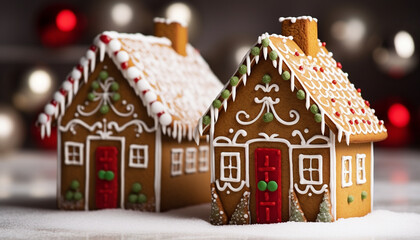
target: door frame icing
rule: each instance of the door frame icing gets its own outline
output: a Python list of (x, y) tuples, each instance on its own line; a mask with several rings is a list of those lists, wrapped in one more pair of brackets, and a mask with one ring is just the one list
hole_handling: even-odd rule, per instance
[(105, 136), (105, 137), (94, 135), (88, 135), (86, 139), (86, 160), (85, 183), (85, 210), (89, 210), (89, 195), (90, 173), (90, 142), (93, 140), (116, 141), (120, 141), (121, 145), (120, 155), (121, 154), (120, 160), (121, 164), (120, 171), (120, 192), (120, 208), (124, 209), (124, 192), (125, 188), (124, 177), (125, 167), (124, 169), (125, 159), (124, 161), (125, 153), (125, 138), (123, 137), (111, 136)]
[[(277, 191), (276, 193), (272, 193), (277, 195), (276, 209), (275, 209), (277, 213), (277, 219), (272, 222), (263, 222), (265, 221), (258, 222), (258, 215), (260, 206), (257, 205), (264, 200), (259, 199), (259, 196), (258, 191), (260, 190), (256, 190), (255, 197), (256, 211), (257, 219), (256, 217), (257, 223), (275, 223), (282, 222), (282, 195), (281, 193), (282, 189), (281, 187), (282, 183), (281, 179), (282, 173), (281, 165), (282, 161), (282, 157), (281, 150), (277, 148), (269, 148), (263, 147), (259, 148), (256, 148), (254, 151), (255, 174), (255, 186), (257, 186), (259, 181), (262, 180), (258, 178), (259, 172), (258, 168), (262, 167), (259, 165), (260, 161), (258, 157), (258, 152), (263, 152), (263, 154), (267, 153), (268, 152), (275, 152), (276, 157), (278, 157), (277, 164), (273, 167), (277, 168), (271, 171), (277, 171), (277, 177), (275, 180), (278, 186)], [(267, 178), (263, 181), (268, 182)], [(264, 177), (268, 178), (268, 174)], [(265, 156), (268, 157), (268, 155)]]

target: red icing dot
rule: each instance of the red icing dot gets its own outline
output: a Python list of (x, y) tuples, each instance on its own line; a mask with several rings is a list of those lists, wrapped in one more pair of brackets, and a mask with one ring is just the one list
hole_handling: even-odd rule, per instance
[(333, 84), (337, 84), (337, 81), (335, 80), (332, 81)]
[(156, 114), (158, 115), (156, 116), (161, 117), (161, 115), (162, 115), (166, 112), (163, 111)]
[(377, 123), (380, 125), (384, 124), (383, 123), (383, 121), (381, 120)]
[(139, 78), (135, 78), (132, 80), (136, 83), (141, 79)]
[(363, 123), (367, 123), (366, 122), (363, 118), (362, 121)]
[(59, 91), (63, 96), (66, 96), (67, 95), (67, 91), (62, 88), (60, 88)]
[(149, 90), (150, 89), (142, 91), (142, 94), (145, 95)]
[(317, 67), (313, 67), (313, 70), (318, 71)]
[(98, 48), (94, 45), (91, 45), (89, 49), (95, 52), (97, 49)]
[(342, 64), (339, 62), (337, 62), (337, 67), (341, 69), (342, 69)]
[(336, 100), (333, 98), (331, 98), (331, 102), (332, 100), (333, 104)]
[(67, 80), (71, 83), (73, 84), (74, 82), (74, 80), (70, 75)]
[(111, 40), (111, 38), (109, 36), (105, 35), (101, 35), (100, 38), (100, 40), (106, 44), (108, 44)]
[(322, 42), (322, 46), (325, 47), (326, 46), (326, 42)]
[(353, 121), (351, 120), (349, 120), (349, 122), (352, 126), (353, 125)]
[(352, 107), (350, 110), (352, 114), (355, 114), (355, 111)]
[(365, 103), (369, 108), (370, 106), (370, 105), (369, 101), (366, 100)]
[(360, 112), (365, 113), (365, 110), (363, 109), (360, 110), (362, 111)]
[(323, 72), (324, 72), (324, 70), (321, 66), (320, 71)]
[(361, 93), (361, 89), (359, 88), (358, 87), (357, 92)]
[(355, 124), (359, 124), (359, 121), (357, 119), (353, 122), (355, 122)]
[(371, 121), (367, 120), (367, 122), (370, 126), (371, 125)]
[(113, 54), (116, 56), (117, 55), (119, 51), (115, 51)]
[(303, 71), (301, 70), (303, 70), (303, 66), (299, 66), (299, 70)]
[(301, 55), (299, 53), (299, 52), (296, 51), (295, 54), (297, 56)]
[(83, 72), (83, 66), (80, 64), (78, 64), (76, 68), (81, 72)]
[(351, 105), (351, 101), (349, 99), (348, 104), (350, 107)]
[(127, 69), (128, 67), (128, 62), (124, 62), (122, 63), (121, 64), (121, 68), (123, 69)]
[(53, 106), (57, 106), (58, 102), (55, 100), (51, 100), (51, 102), (50, 102)]
[(335, 114), (338, 118), (340, 115), (340, 113), (339, 112), (335, 112)]

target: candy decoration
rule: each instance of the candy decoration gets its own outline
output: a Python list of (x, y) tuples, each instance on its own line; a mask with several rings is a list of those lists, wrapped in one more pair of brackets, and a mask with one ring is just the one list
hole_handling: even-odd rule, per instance
[(322, 121), (322, 117), (321, 114), (318, 113), (314, 115), (315, 122), (320, 123)]
[(333, 98), (331, 98), (331, 102), (335, 103), (337, 101)]
[(267, 187), (268, 191), (273, 192), (277, 190), (278, 189), (278, 185), (277, 182), (273, 181), (269, 181), (267, 185)]
[(91, 92), (89, 94), (88, 92), (87, 99), (92, 102), (92, 100), (93, 102), (95, 98), (95, 94)]
[(100, 85), (99, 84), (97, 81), (93, 81), (91, 85), (91, 88), (94, 90), (98, 89)]
[(230, 95), (230, 91), (226, 89), (222, 91), (221, 96), (223, 99), (227, 99)]
[(135, 182), (132, 186), (132, 192), (137, 193), (138, 193), (142, 190), (142, 186), (141, 184), (136, 182), (136, 184)]
[(270, 41), (268, 40), (270, 39), (266, 38), (262, 40), (262, 45), (263, 47), (267, 47), (268, 46)]
[(103, 114), (107, 114), (109, 111), (109, 106), (107, 105), (102, 105), (100, 108), (100, 113)]
[(275, 60), (277, 59), (278, 55), (276, 51), (271, 51), (269, 55), (269, 58), (274, 61)]
[(258, 56), (260, 53), (260, 49), (257, 47), (253, 47), (251, 50), (251, 54), (254, 56)]
[(322, 46), (325, 47), (326, 46), (326, 42), (322, 42)]
[(261, 181), (258, 182), (257, 186), (258, 190), (263, 191), (265, 191), (267, 188), (267, 184), (266, 182), (261, 180)]
[(207, 116), (204, 116), (202, 121), (204, 125), (206, 125), (210, 124), (211, 118), (210, 120), (210, 116), (206, 115)]
[(109, 43), (109, 45), (108, 45), (112, 52), (113, 52), (117, 51), (121, 49), (121, 44), (119, 40), (115, 39), (111, 40)]
[(74, 190), (77, 190), (78, 189), (80, 185), (79, 181), (75, 180), (73, 180), (70, 185), (70, 188)]
[(353, 120), (349, 120), (349, 122), (352, 126), (353, 124)]
[(145, 203), (147, 200), (147, 198), (145, 194), (139, 194), (138, 197), (138, 201), (136, 202), (141, 203)]
[(217, 99), (215, 101), (214, 99), (212, 106), (213, 104), (213, 107), (218, 109), (219, 108), (221, 107), (221, 101)]
[(289, 71), (284, 71), (281, 76), (282, 76), (283, 80), (290, 80), (291, 76)]
[(45, 113), (50, 116), (54, 114), (56, 109), (56, 107), (52, 104), (50, 103), (46, 105), (44, 109)]
[(339, 62), (337, 62), (337, 67), (341, 69), (342, 69), (342, 64)]
[(65, 195), (65, 199), (69, 201), (73, 200), (74, 195), (73, 191), (69, 191), (71, 190), (67, 191)]
[(348, 195), (347, 201), (349, 204), (353, 202), (354, 201), (354, 197), (352, 195)]
[(353, 122), (355, 122), (355, 124), (359, 124), (359, 121), (357, 119)]
[(109, 76), (107, 71), (101, 71), (99, 74), (99, 78), (102, 80), (106, 80), (108, 77)]
[(232, 86), (236, 86), (237, 85), (239, 81), (238, 77), (234, 76), (230, 79), (230, 85)]
[(370, 105), (369, 101), (365, 100), (365, 102), (366, 106), (370, 107)]
[(271, 122), (272, 120), (273, 122), (274, 117), (272, 113), (268, 112), (264, 114), (263, 117), (263, 121), (267, 123)]
[(241, 65), (239, 68), (239, 72), (241, 75), (246, 73), (247, 69), (246, 65)]
[(83, 197), (82, 193), (80, 192), (75, 192), (73, 197), (74, 199), (74, 200), (78, 201), (82, 199)]
[(145, 80), (141, 80), (137, 82), (137, 86), (140, 91), (145, 91), (150, 89), (150, 87), (149, 83)]
[(355, 114), (355, 110), (352, 108), (351, 107), (350, 112), (353, 114)]
[(106, 35), (102, 35), (101, 34), (100, 39), (103, 43), (108, 44), (111, 40), (112, 39), (108, 36)]
[(125, 70), (126, 69), (127, 69), (129, 65), (128, 66), (128, 62), (124, 62), (122, 63), (121, 64), (121, 68)]
[(114, 81), (115, 82), (112, 82), (111, 86), (111, 90), (115, 92), (116, 90), (117, 92), (119, 88), (119, 84), (118, 83)]
[(368, 194), (366, 191), (362, 191), (361, 194), (361, 199), (364, 200), (367, 198)]
[(338, 117), (340, 117), (340, 113), (339, 112), (335, 112), (335, 115)]
[(303, 66), (299, 66), (299, 70), (302, 71), (303, 71), (304, 67), (303, 69)]
[(332, 80), (333, 85), (334, 84), (337, 84), (337, 81), (336, 80)]
[(163, 111), (164, 109), (164, 108), (163, 104), (159, 101), (154, 101), (151, 106), (151, 109), (154, 114), (156, 114)]
[(319, 109), (317, 105), (316, 104), (312, 104), (310, 108), (310, 110), (313, 114), (317, 114), (319, 111)]
[(323, 70), (322, 66), (319, 70), (322, 72), (324, 72), (324, 68)]
[(131, 66), (133, 67), (128, 68), (127, 71), (127, 75), (129, 79), (134, 79), (139, 77), (140, 76), (140, 72), (137, 67)]
[(128, 198), (129, 203), (136, 203), (138, 200), (138, 195), (136, 194), (130, 194)]
[(271, 76), (269, 74), (265, 74), (262, 79), (262, 82), (267, 84), (270, 83), (271, 79)]
[(121, 97), (119, 93), (114, 93), (112, 96), (112, 100), (115, 102), (119, 101)]
[(300, 55), (298, 51), (296, 51), (295, 54), (295, 56), (299, 56)]
[(126, 62), (129, 60), (129, 56), (127, 52), (125, 51), (119, 51), (117, 54), (116, 59), (117, 57), (117, 61), (121, 63)]
[(115, 176), (114, 172), (110, 171), (106, 171), (105, 175), (104, 176), (107, 181), (111, 181), (113, 180)]
[(302, 90), (298, 90), (296, 94), (297, 98), (300, 100), (304, 100), (305, 98), (305, 92)]
[(99, 170), (97, 176), (98, 174), (98, 178), (102, 180), (106, 179), (105, 178), (106, 171), (102, 170)]
[(161, 116), (160, 114), (159, 121), (163, 126), (165, 126), (169, 125), (172, 121), (172, 117), (171, 115), (167, 113), (163, 113)]

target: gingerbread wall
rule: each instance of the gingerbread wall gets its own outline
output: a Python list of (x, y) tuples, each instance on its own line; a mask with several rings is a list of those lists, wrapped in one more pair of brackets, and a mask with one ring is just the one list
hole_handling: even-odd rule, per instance
[[(200, 171), (200, 163), (199, 161), (200, 147), (206, 146), (210, 146), (205, 140), (201, 140), (199, 147), (195, 142), (184, 139), (179, 144), (177, 140), (167, 136), (162, 136), (162, 176), (161, 199), (161, 211), (165, 211), (170, 209), (209, 202), (210, 200), (210, 189), (209, 185), (210, 177), (210, 170), (209, 153), (207, 159), (208, 169), (204, 171)], [(182, 149), (183, 153), (181, 175), (172, 176), (171, 171), (171, 151), (174, 149)], [(196, 171), (191, 173), (186, 172), (186, 150), (191, 148), (196, 149)]]
[[(337, 143), (336, 144), (336, 153), (337, 171), (336, 178), (337, 180), (336, 184), (337, 198), (337, 218), (360, 217), (365, 215), (371, 212), (371, 208), (372, 194), (371, 190), (372, 168), (371, 143), (353, 143), (348, 146), (345, 142)], [(352, 174), (352, 185), (348, 187), (342, 187), (342, 156), (351, 156)], [(366, 183), (361, 184), (357, 184), (356, 176), (357, 172), (356, 163), (357, 165), (356, 156), (358, 154), (366, 154), (365, 164), (366, 178)], [(367, 197), (362, 200), (362, 191), (367, 192)], [(348, 198), (349, 196), (353, 196), (353, 202), (349, 203)]]
[[(142, 187), (141, 193), (146, 194), (147, 200), (148, 210), (154, 210), (155, 193), (154, 189), (155, 167), (155, 144), (154, 121), (147, 114), (147, 112), (140, 99), (133, 90), (109, 57), (107, 55), (102, 63), (96, 58), (96, 67), (93, 73), (89, 75), (88, 82), (81, 87), (59, 123), (63, 127), (69, 124), (72, 120), (77, 119), (82, 120), (87, 126), (92, 126), (99, 122), (102, 123), (101, 127), (96, 127), (90, 130), (80, 124), (76, 124), (68, 129), (60, 131), (61, 138), (59, 144), (59, 159), (61, 167), (60, 173), (61, 177), (59, 181), (61, 191), (58, 193), (59, 207), (69, 209), (84, 209), (85, 200), (86, 198), (85, 193), (86, 171), (89, 179), (89, 209), (96, 209), (95, 202), (95, 190), (97, 173), (95, 167), (95, 149), (99, 146), (115, 146), (118, 151), (118, 208), (121, 204), (121, 188), (124, 187), (124, 204), (127, 208), (128, 195), (130, 194), (133, 183), (140, 183)], [(99, 74), (102, 70), (106, 70), (111, 78), (112, 76), (119, 85), (118, 93), (122, 97), (117, 101), (112, 101), (113, 106), (121, 113), (125, 114), (128, 116), (117, 114), (110, 108), (107, 114), (102, 114), (99, 110), (90, 116), (83, 116), (80, 113), (80, 106), (84, 106), (83, 112), (90, 112), (94, 110), (99, 101), (88, 102), (87, 97), (92, 90), (92, 82), (98, 79)], [(73, 141), (84, 145), (84, 160), (83, 165), (66, 165), (64, 161), (64, 145), (66, 141)], [(130, 144), (148, 145), (148, 164), (147, 168), (133, 168), (129, 166)], [(82, 201), (73, 205), (63, 199), (68, 190), (70, 185), (73, 180), (77, 180), (80, 184), (79, 188), (83, 195)], [(116, 130), (116, 128), (104, 123), (109, 123), (113, 121), (121, 128), (125, 124), (134, 120), (141, 120), (145, 125), (130, 125), (122, 130)], [(98, 135), (98, 131), (107, 132), (111, 132), (109, 136), (116, 139), (111, 140)], [(87, 165), (86, 157), (90, 158), (89, 165), (89, 171), (86, 170)], [(121, 170), (124, 170), (123, 186), (121, 180)], [(121, 152), (123, 155), (125, 164), (121, 164)], [(90, 150), (87, 150), (87, 142), (90, 142)], [(133, 108), (132, 114), (127, 114), (131, 108)], [(137, 131), (142, 126), (142, 132)], [(101, 92), (101, 87), (96, 91)], [(80, 81), (82, 83), (83, 75)], [(107, 129), (103, 128), (107, 125)], [(125, 145), (123, 150), (122, 145)]]
[[(256, 189), (254, 152), (256, 148), (274, 148), (282, 150), (281, 165), (282, 221), (287, 221), (289, 217), (289, 207), (288, 192), (290, 188), (290, 176), (289, 147), (282, 139), (287, 141), (295, 147), (304, 143), (314, 136), (324, 136), (324, 140), (317, 139), (312, 142), (316, 147), (306, 148), (295, 148), (292, 152), (292, 158), (294, 181), (302, 188), (299, 183), (299, 175), (296, 174), (299, 154), (317, 154), (322, 155), (323, 163), (323, 183), (329, 186), (330, 182), (330, 148), (326, 146), (329, 136), (329, 129), (325, 125), (325, 135), (321, 134), (321, 124), (316, 122), (312, 113), (306, 109), (304, 100), (298, 100), (296, 96), (296, 89), (293, 93), (290, 89), (290, 81), (285, 80), (278, 74), (278, 70), (273, 67), (271, 60), (260, 59), (260, 62), (252, 67), (251, 73), (247, 80), (246, 86), (239, 84), (236, 90), (236, 101), (229, 100), (226, 112), (221, 107), (218, 119), (214, 127), (214, 140), (222, 144), (215, 144), (214, 154), (215, 158), (214, 170), (216, 179), (223, 185), (220, 181), (220, 164), (222, 152), (240, 152), (241, 167), (246, 165), (245, 156), (249, 155), (249, 180), (251, 193), (250, 202), (251, 222), (255, 224), (255, 195)], [(293, 122), (296, 118), (296, 114), (290, 110), (295, 110), (301, 118), (298, 122), (289, 125), (280, 123), (275, 118), (270, 122), (263, 122), (262, 115), (254, 123), (247, 125), (237, 122), (237, 113), (244, 110), (247, 114), (239, 114), (239, 120), (244, 121), (250, 121), (257, 117), (263, 105), (256, 103), (254, 98), (261, 99), (268, 96), (273, 100), (280, 99), (279, 103), (273, 105), (278, 117), (287, 122)], [(319, 210), (319, 205), (322, 199), (322, 194), (314, 194), (310, 197), (305, 194), (297, 194), (303, 209), (309, 220), (314, 221)], [(245, 189), (234, 191), (227, 188), (223, 191), (217, 189), (225, 211), (230, 218)], [(261, 80), (265, 74), (271, 75), (271, 82), (267, 85), (278, 84), (278, 92), (274, 86), (268, 93), (261, 90), (265, 85)], [(265, 140), (264, 136), (258, 133), (265, 133), (267, 137), (271, 136), (278, 140), (272, 141)], [(231, 183), (232, 188), (239, 188), (241, 183)], [(229, 143), (219, 137), (226, 137), (233, 143)], [(245, 169), (241, 168), (241, 176), (245, 176)], [(282, 70), (288, 70), (284, 64)], [(262, 85), (256, 91), (256, 85)], [(295, 81), (299, 90), (301, 86)], [(258, 141), (251, 143), (254, 139), (259, 139)], [(320, 188), (315, 185), (316, 190)]]

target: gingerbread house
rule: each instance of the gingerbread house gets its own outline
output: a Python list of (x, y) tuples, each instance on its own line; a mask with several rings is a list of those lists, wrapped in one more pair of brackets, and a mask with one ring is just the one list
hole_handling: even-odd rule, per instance
[(281, 18), (282, 26), (282, 35), (266, 34), (261, 35), (256, 43), (244, 57), (238, 69), (222, 91), (216, 97), (206, 114), (199, 120), (198, 129), (200, 134), (209, 136), (210, 145), (212, 202), (211, 215), (211, 223), (218, 224), (275, 223), (289, 221), (319, 221), (326, 222), (341, 218), (364, 216), (371, 211), (373, 196), (373, 142), (383, 140), (388, 136), (382, 121), (378, 120), (368, 101), (364, 100), (361, 90), (356, 88), (349, 80), (340, 63), (333, 59), (332, 53), (327, 50), (326, 44), (317, 39), (317, 19), (304, 16), (296, 18)]
[(188, 44), (187, 29), (184, 24), (156, 18), (155, 23), (155, 36), (145, 36), (141, 34), (128, 34), (113, 32), (104, 32), (95, 38), (94, 43), (68, 76), (38, 119), (42, 136), (51, 134), (51, 124), (56, 124), (58, 133), (58, 206), (62, 209), (87, 210), (110, 208), (124, 208), (147, 211), (164, 211), (169, 209), (210, 201), (208, 183), (210, 177), (209, 168), (209, 147), (206, 141), (197, 146), (193, 139), (196, 121), (204, 112), (222, 86), (198, 51)]

